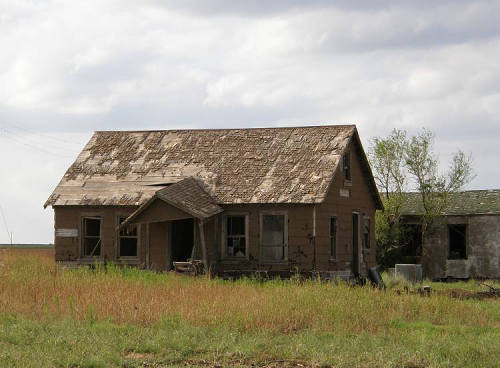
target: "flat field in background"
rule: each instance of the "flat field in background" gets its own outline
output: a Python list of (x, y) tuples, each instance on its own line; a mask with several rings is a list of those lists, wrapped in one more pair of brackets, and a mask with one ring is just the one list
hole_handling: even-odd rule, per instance
[(363, 287), (299, 280), (262, 282), (250, 279), (233, 282), (203, 277), (194, 278), (129, 269), (112, 266), (95, 270), (84, 269), (64, 270), (54, 264), (52, 248), (0, 249), (0, 367), (151, 367), (182, 366), (223, 367), (227, 366), (278, 367), (491, 367), (500, 366), (500, 301), (496, 299), (459, 299), (450, 297), (450, 289), (457, 288), (475, 291), (485, 288), (477, 282), (450, 284), (430, 284), (435, 291), (429, 296), (407, 293), (397, 285), (386, 291)]

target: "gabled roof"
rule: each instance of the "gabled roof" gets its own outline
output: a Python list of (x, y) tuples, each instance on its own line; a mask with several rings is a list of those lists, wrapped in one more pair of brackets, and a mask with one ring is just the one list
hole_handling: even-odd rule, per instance
[(194, 178), (187, 178), (176, 183), (159, 190), (154, 194), (152, 198), (143, 204), (133, 213), (129, 216), (123, 225), (126, 225), (131, 222), (140, 214), (145, 211), (154, 200), (161, 200), (187, 213), (196, 218), (203, 219), (209, 218), (223, 211), (221, 207), (217, 205), (213, 199)]
[[(493, 189), (489, 190), (475, 190), (452, 193), (449, 196), (449, 204), (445, 211), (445, 215), (459, 215), (500, 214), (500, 189)], [(413, 192), (404, 193), (404, 204), (401, 212), (405, 215), (422, 215), (424, 212), (419, 193)]]
[(162, 189), (156, 192), (155, 196), (169, 204), (170, 204), (198, 218), (208, 218), (223, 211), (221, 207), (217, 205), (213, 199), (201, 186), (194, 178), (186, 178), (177, 183)]
[[(242, 129), (144, 131), (103, 131), (95, 133), (44, 205), (56, 206), (67, 205), (140, 205), (153, 196), (157, 190), (188, 177), (195, 177), (203, 182), (206, 191), (217, 204), (250, 203), (321, 203), (324, 199), (344, 151), (354, 135), (358, 141), (355, 125), (332, 125), (328, 126)], [(375, 189), (374, 195), (377, 202), (378, 194)]]

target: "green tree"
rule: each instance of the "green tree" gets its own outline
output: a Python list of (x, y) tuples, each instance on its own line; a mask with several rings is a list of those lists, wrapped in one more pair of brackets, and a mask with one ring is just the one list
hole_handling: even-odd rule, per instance
[(444, 214), (445, 210), (449, 204), (449, 197), (450, 193), (459, 191), (475, 177), (472, 166), (472, 156), (466, 154), (460, 150), (453, 155), (451, 164), (446, 174), (439, 174), (439, 162), (437, 157), (434, 152), (434, 134), (428, 130), (424, 129), (421, 132), (411, 138), (408, 144), (405, 154), (405, 165), (410, 176), (415, 184), (415, 188), (419, 195), (423, 209), (423, 213), (421, 218), (422, 232), (422, 241), (428, 232), (434, 231), (437, 224), (436, 220)]
[(448, 171), (444, 174), (439, 174), (439, 161), (434, 152), (434, 134), (426, 129), (409, 138), (406, 131), (394, 129), (388, 137), (384, 138), (377, 137), (372, 140), (368, 154), (378, 188), (383, 195), (384, 210), (377, 212), (376, 222), (377, 244), (377, 259), (380, 264), (385, 267), (393, 265), (399, 256), (405, 235), (405, 229), (401, 219), (401, 212), (405, 199), (404, 192), (413, 184), (412, 188), (418, 192), (421, 201), (423, 212), (421, 219), (422, 240), (439, 225), (437, 219), (444, 214), (446, 208), (449, 204), (449, 194), (459, 191), (474, 178), (471, 155), (467, 156), (461, 150), (454, 154)]
[(379, 189), (382, 193), (382, 199), (384, 206), (384, 211), (377, 211), (376, 220), (377, 261), (384, 267), (388, 267), (394, 264), (399, 255), (401, 240), (404, 230), (400, 220), (401, 216), (401, 210), (404, 200), (404, 191), (407, 185), (407, 174), (405, 168), (405, 154), (408, 144), (407, 135), (406, 131), (394, 129), (389, 136), (384, 138), (376, 137), (372, 139), (368, 154), (373, 170), (375, 180)]

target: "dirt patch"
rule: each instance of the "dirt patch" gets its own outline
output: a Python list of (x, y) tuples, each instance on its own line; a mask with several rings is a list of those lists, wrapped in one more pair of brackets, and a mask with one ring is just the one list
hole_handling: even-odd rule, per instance
[(462, 289), (450, 289), (446, 290), (441, 290), (437, 292), (441, 295), (445, 295), (453, 298), (462, 299), (478, 299), (480, 300), (488, 298), (500, 298), (500, 289), (493, 289), (485, 291), (474, 292)]
[(314, 367), (317, 368), (322, 366), (318, 365), (314, 365), (309, 363), (301, 362), (290, 360), (282, 360), (258, 362), (245, 360), (239, 360), (217, 361), (205, 360), (199, 359), (201, 360), (187, 360), (182, 362), (184, 366), (189, 367), (207, 367), (212, 368), (235, 367), (246, 367), (250, 366), (258, 368), (310, 368)]
[(421, 296), (428, 297), (435, 295), (441, 295), (453, 298), (460, 299), (476, 299), (480, 300), (490, 298), (500, 298), (500, 289), (496, 288), (490, 286), (485, 284), (485, 286), (489, 287), (489, 290), (479, 291), (469, 291), (469, 290), (454, 288), (456, 289), (432, 290), (428, 287), (420, 288), (410, 288), (406, 287), (402, 290), (396, 288), (393, 292), (397, 295), (411, 294), (415, 295), (417, 294)]
[(184, 359), (154, 362), (154, 355), (146, 353), (129, 352), (125, 357), (129, 359), (141, 361), (143, 367), (165, 367), (175, 365), (175, 366), (194, 367), (215, 368), (238, 367), (272, 368), (320, 368), (327, 367), (329, 366), (308, 363), (292, 360), (255, 361), (246, 359), (237, 360), (235, 359), (217, 359), (213, 360), (201, 359)]
[(153, 354), (149, 353), (141, 353), (130, 351), (132, 352), (128, 352), (125, 356), (125, 358), (134, 360), (149, 359), (153, 358), (154, 356)]

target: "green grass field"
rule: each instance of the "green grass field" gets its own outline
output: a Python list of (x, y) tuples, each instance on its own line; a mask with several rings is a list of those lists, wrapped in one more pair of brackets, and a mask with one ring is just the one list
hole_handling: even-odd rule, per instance
[(0, 244), (0, 249), (7, 249), (5, 250), (12, 249), (46, 249), (54, 248), (53, 244), (4, 244)]
[(496, 299), (459, 299), (450, 297), (452, 289), (483, 290), (483, 286), (477, 282), (449, 284), (430, 284), (435, 291), (428, 297), (402, 291), (402, 284), (393, 281), (392, 289), (381, 291), (372, 288), (298, 280), (262, 282), (250, 279), (232, 282), (216, 279), (183, 277), (115, 267), (95, 270), (62, 270), (54, 265), (52, 250), (40, 249), (24, 250), (0, 250), (0, 367), (165, 367), (169, 366), (230, 367), (493, 367), (500, 366), (500, 301)]

